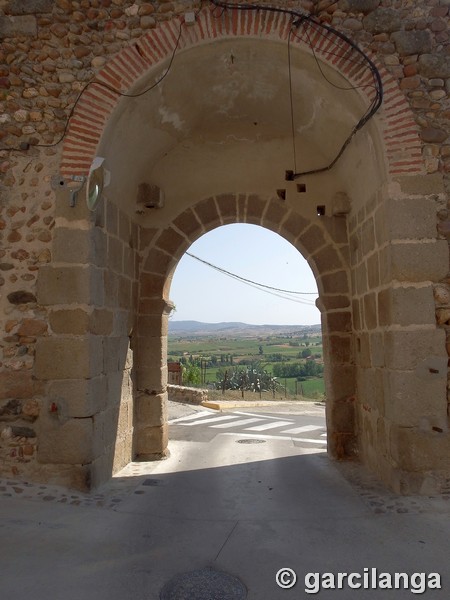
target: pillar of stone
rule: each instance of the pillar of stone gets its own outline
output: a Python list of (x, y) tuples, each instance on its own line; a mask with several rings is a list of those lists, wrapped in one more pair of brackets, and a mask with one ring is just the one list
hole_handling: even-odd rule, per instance
[(149, 297), (140, 299), (139, 314), (136, 327), (135, 346), (136, 357), (134, 374), (136, 385), (134, 434), (134, 452), (137, 459), (150, 460), (167, 456), (168, 436), (167, 413), (167, 351), (168, 317), (174, 306), (161, 298)]

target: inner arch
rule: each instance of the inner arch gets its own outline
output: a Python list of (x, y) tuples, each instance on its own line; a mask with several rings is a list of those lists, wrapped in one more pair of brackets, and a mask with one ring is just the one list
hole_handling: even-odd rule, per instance
[[(177, 308), (172, 320), (194, 320), (210, 322), (237, 321), (251, 324), (310, 325), (320, 323), (320, 313), (314, 304), (318, 294), (315, 278), (308, 264), (295, 247), (279, 235), (257, 225), (236, 224), (222, 226), (201, 236), (189, 249), (189, 253), (230, 272), (249, 280), (245, 282), (231, 277), (224, 272), (218, 271), (186, 254), (180, 259), (172, 278), (170, 297)], [(277, 289), (256, 288), (248, 281), (256, 282)], [(283, 290), (306, 292), (305, 294), (286, 294)]]

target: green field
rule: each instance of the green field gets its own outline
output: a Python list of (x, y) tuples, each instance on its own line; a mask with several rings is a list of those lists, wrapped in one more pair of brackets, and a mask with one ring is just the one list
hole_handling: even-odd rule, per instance
[[(304, 334), (299, 336), (276, 336), (248, 338), (219, 338), (207, 337), (179, 338), (169, 337), (168, 350), (168, 360), (187, 364), (194, 363), (201, 366), (201, 379), (197, 384), (211, 387), (216, 383), (218, 371), (231, 373), (236, 367), (240, 368), (258, 366), (271, 375), (278, 369), (291, 365), (305, 365), (307, 361), (301, 353), (310, 353), (309, 360), (322, 366), (323, 349), (321, 336)], [(297, 381), (298, 377), (286, 377), (280, 376), (276, 378), (278, 383), (276, 397), (290, 397), (323, 398), (325, 392), (323, 376), (301, 378), (305, 380)]]

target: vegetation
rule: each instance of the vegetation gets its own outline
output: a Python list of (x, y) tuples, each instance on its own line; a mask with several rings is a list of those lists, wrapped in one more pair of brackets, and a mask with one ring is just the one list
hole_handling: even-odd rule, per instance
[(225, 338), (205, 337), (177, 338), (169, 337), (168, 355), (170, 361), (181, 362), (183, 369), (183, 381), (184, 385), (205, 386), (211, 389), (248, 391), (261, 393), (266, 392), (275, 397), (290, 397), (303, 396), (313, 398), (323, 398), (325, 393), (323, 375), (323, 352), (321, 335), (294, 335), (259, 337)]

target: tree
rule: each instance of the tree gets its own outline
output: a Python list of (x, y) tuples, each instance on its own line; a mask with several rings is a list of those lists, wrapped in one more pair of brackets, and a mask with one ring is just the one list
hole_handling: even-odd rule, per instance
[(264, 353), (263, 346), (261, 345), (259, 345), (259, 355), (263, 355)]
[(312, 353), (310, 349), (309, 348), (305, 348), (305, 349), (301, 351), (301, 358), (308, 358)]
[(201, 381), (201, 372), (200, 368), (196, 365), (191, 363), (186, 366), (183, 366), (182, 379), (184, 385), (200, 385)]

